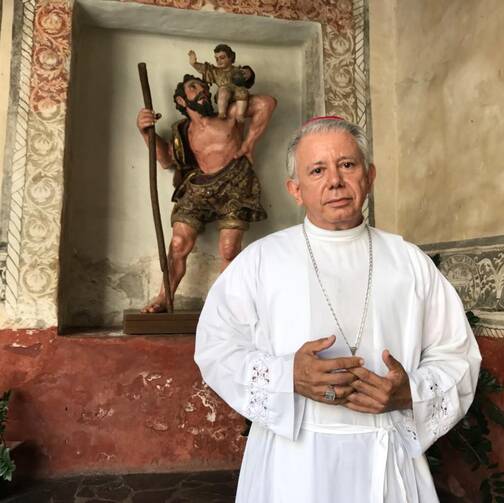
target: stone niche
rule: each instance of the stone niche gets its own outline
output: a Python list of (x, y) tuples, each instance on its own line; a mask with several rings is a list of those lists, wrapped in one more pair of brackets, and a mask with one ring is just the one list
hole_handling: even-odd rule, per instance
[[(143, 104), (136, 63), (146, 61), (155, 110), (163, 115), (157, 126), (158, 133), (168, 138), (171, 123), (181, 118), (171, 101), (175, 86), (185, 73), (195, 73), (188, 61), (187, 51), (195, 49), (199, 61), (213, 61), (213, 49), (219, 42), (229, 43), (237, 53), (237, 64), (249, 64), (256, 72), (255, 94), (268, 94), (278, 98), (278, 106), (265, 136), (261, 139), (255, 155), (255, 168), (263, 186), (263, 203), (269, 214), (267, 221), (252, 225), (246, 236), (246, 244), (280, 228), (298, 223), (301, 215), (284, 188), (286, 147), (290, 134), (306, 117), (324, 113), (324, 91), (322, 65), (322, 39), (320, 23), (304, 21), (286, 21), (264, 17), (184, 10), (113, 1), (77, 0), (74, 5), (67, 124), (65, 134), (64, 205), (60, 252), (59, 304), (59, 327), (119, 326), (123, 309), (140, 307), (157, 293), (161, 281), (148, 184), (148, 151), (135, 126), (136, 114)], [(188, 263), (188, 271), (177, 292), (177, 308), (196, 308), (201, 306), (210, 285), (218, 275), (217, 230), (211, 224), (200, 236)], [(158, 173), (159, 194), (166, 242), (171, 236), (169, 217), (171, 210), (172, 174), (169, 170)]]

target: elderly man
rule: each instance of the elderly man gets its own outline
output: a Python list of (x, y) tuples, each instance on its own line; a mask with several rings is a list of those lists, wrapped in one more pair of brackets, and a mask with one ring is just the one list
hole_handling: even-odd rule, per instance
[(438, 500), (423, 452), (465, 414), (473, 398), (481, 357), (457, 293), (418, 248), (399, 237), (370, 227), (363, 220), (362, 207), (375, 179), (375, 167), (370, 163), (367, 139), (360, 128), (336, 117), (311, 120), (297, 132), (288, 149), (288, 192), (307, 210), (303, 224), (269, 235), (246, 248), (211, 288), (197, 330), (195, 358), (207, 383), (230, 405), (253, 422), (242, 465), (237, 496), (238, 503), (372, 503), (432, 503)]

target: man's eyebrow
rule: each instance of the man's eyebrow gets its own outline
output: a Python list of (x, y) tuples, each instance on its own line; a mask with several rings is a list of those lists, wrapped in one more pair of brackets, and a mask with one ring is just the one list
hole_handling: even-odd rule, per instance
[(321, 166), (325, 165), (325, 162), (321, 160), (319, 160), (317, 161), (308, 163), (305, 167), (306, 170), (308, 170), (314, 167)]
[[(326, 165), (326, 161), (320, 160), (318, 160), (313, 162), (306, 165), (306, 169), (309, 169), (313, 167), (322, 166)], [(345, 155), (341, 156), (336, 159), (336, 163), (347, 160), (350, 160), (355, 162), (357, 158), (355, 156), (349, 155)]]

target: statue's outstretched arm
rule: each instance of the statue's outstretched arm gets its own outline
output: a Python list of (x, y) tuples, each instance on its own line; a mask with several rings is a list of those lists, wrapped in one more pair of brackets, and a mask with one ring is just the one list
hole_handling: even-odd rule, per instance
[(198, 63), (196, 53), (192, 50), (190, 50), (188, 54), (189, 58), (189, 62), (192, 67), (198, 72), (201, 74), (205, 74), (205, 64), (203, 63)]

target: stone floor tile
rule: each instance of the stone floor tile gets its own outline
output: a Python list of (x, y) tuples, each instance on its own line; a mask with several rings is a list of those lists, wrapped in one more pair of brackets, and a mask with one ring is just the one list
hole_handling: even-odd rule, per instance
[(29, 492), (15, 496), (9, 497), (0, 500), (3, 503), (52, 503), (52, 498), (51, 493), (41, 490), (43, 491)]
[(18, 481), (8, 486), (7, 491), (3, 491), (5, 497), (0, 496), (0, 503), (234, 503), (238, 475), (237, 471), (218, 471), (214, 472), (182, 473), (148, 474), (101, 475), (86, 476), (38, 481)]
[(82, 478), (81, 485), (84, 486), (105, 486), (103, 485), (113, 486), (114, 484), (123, 485), (123, 477), (120, 475), (92, 475), (90, 476), (85, 476)]
[(54, 500), (73, 501), (76, 494), (81, 483), (82, 477), (70, 477), (72, 478), (67, 478), (51, 481), (47, 483), (47, 488), (51, 493)]
[(95, 488), (95, 494), (97, 498), (105, 500), (110, 499), (122, 501), (126, 499), (133, 492), (130, 488), (123, 485), (114, 487), (108, 486)]
[(153, 491), (142, 491), (134, 494), (132, 498), (132, 503), (167, 503), (170, 499), (172, 493), (162, 490), (155, 490)]
[(135, 491), (144, 490), (171, 489), (175, 487), (183, 480), (187, 479), (192, 474), (188, 473), (170, 473), (158, 474), (147, 473), (143, 474), (129, 474), (123, 476), (125, 484)]
[(84, 498), (90, 498), (95, 497), (95, 493), (94, 488), (86, 486), (82, 487), (80, 487), (80, 488), (76, 494), (77, 497)]

